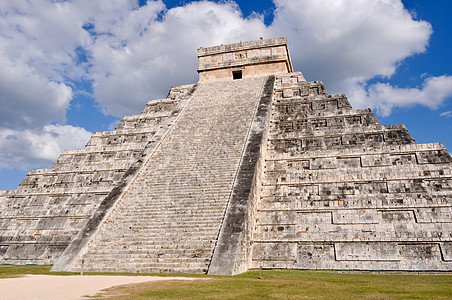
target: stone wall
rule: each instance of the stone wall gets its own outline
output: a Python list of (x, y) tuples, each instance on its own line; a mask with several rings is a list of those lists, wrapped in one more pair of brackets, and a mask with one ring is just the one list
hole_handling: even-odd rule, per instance
[(272, 111), (262, 195), (259, 201), (253, 247), (253, 267), (309, 269), (419, 270), (451, 270), (452, 226), (452, 159), (442, 144), (416, 144), (403, 125), (381, 126), (369, 109), (352, 110), (344, 95), (328, 95), (321, 82), (305, 82), (298, 80), (296, 73), (277, 77)]
[(292, 65), (287, 45), (287, 38), (275, 38), (271, 39), (264, 39), (256, 41), (238, 43), (198, 49), (199, 67), (198, 66), (199, 81), (203, 82), (223, 80), (233, 80), (233, 72), (239, 72), (241, 77), (245, 78), (252, 77), (292, 72)]

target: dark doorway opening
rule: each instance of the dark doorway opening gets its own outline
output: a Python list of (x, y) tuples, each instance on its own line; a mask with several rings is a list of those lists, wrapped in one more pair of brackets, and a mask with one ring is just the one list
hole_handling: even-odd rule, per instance
[(238, 70), (236, 71), (232, 71), (233, 77), (234, 80), (239, 79), (243, 78), (242, 77), (242, 70)]

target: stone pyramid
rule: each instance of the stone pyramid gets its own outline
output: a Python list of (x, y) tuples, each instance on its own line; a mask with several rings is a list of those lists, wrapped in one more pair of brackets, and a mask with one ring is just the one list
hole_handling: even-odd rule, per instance
[(301, 73), (293, 72), (286, 38), (276, 38), (199, 49), (199, 83), (173, 87), (165, 99), (149, 101), (141, 115), (124, 117), (115, 131), (95, 133), (84, 149), (64, 152), (50, 169), (30, 171), (17, 190), (0, 192), (0, 263), (19, 264), (54, 264), (52, 270), (146, 272), (182, 272), (220, 274), (236, 274), (254, 268), (380, 270), (452, 270), (452, 159), (442, 144), (416, 144), (404, 125), (381, 126), (370, 109), (352, 109), (345, 95), (328, 95), (321, 81), (307, 82)]

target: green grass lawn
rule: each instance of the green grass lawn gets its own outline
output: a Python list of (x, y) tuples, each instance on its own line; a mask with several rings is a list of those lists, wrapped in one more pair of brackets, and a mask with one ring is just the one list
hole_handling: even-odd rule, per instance
[[(26, 274), (44, 274), (48, 275), (50, 274), (49, 269), (50, 271), (51, 266), (45, 265), (0, 265), (0, 279), (7, 278), (11, 278), (18, 277), (22, 276)], [(58, 275), (67, 274), (77, 274), (75, 273), (57, 273)]]
[[(259, 271), (250, 271), (233, 277), (219, 276), (195, 275), (184, 274), (184, 276), (193, 276), (208, 280), (182, 281), (172, 281), (136, 284), (110, 288), (99, 297), (108, 297), (108, 299), (307, 299), (452, 299), (452, 274), (427, 274), (403, 273), (399, 274), (375, 273), (320, 271), (272, 270), (263, 270), (263, 280), (259, 279)], [(0, 278), (19, 276), (25, 274), (55, 274), (49, 272), (50, 266), (0, 266)], [(55, 273), (69, 275), (78, 273)], [(171, 277), (177, 274), (164, 274)], [(107, 274), (105, 273), (86, 273), (90, 274)], [(125, 273), (114, 273), (120, 275)]]
[(106, 294), (115, 299), (307, 299), (441, 299), (452, 299), (452, 275), (386, 274), (350, 273), (342, 273), (327, 271), (304, 271), (270, 270), (263, 272), (263, 279), (259, 280), (259, 271), (252, 271), (232, 277), (216, 277), (212, 279), (189, 282), (180, 282), (144, 283), (131, 286), (117, 287), (108, 290)]

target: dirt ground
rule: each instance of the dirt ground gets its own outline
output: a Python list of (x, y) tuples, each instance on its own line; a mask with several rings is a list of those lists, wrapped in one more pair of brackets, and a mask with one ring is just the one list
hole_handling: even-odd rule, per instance
[(179, 280), (194, 280), (197, 278), (176, 277), (140, 276), (75, 276), (31, 275), (27, 275), (19, 278), (12, 278), (0, 279), (0, 299), (5, 300), (28, 299), (32, 300), (39, 299), (47, 300), (51, 299), (60, 300), (83, 299), (83, 296), (93, 296), (102, 290), (113, 286), (154, 281)]

